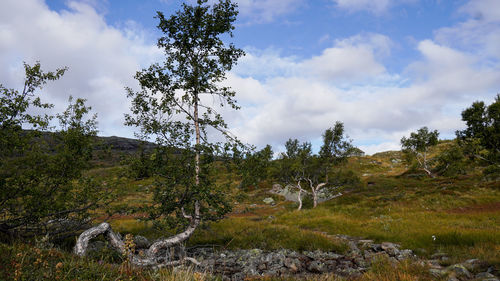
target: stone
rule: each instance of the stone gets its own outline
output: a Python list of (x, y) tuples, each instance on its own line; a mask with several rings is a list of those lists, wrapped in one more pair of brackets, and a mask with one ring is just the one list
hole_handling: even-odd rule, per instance
[(314, 260), (307, 266), (308, 271), (315, 273), (321, 273), (325, 272), (325, 266), (322, 262), (315, 260)]
[(469, 259), (462, 263), (462, 265), (470, 271), (473, 272), (477, 272), (487, 270), (488, 264), (478, 259)]
[(381, 244), (372, 244), (371, 249), (376, 252), (378, 252), (383, 250), (381, 246)]
[(385, 252), (391, 256), (395, 256), (399, 254), (399, 245), (393, 243), (387, 242), (383, 242), (381, 245), (381, 247)]
[(296, 273), (301, 271), (302, 267), (301, 263), (298, 259), (294, 258), (286, 258), (284, 262), (285, 267), (289, 268), (289, 269), (292, 273)]
[(269, 197), (264, 199), (263, 198), (263, 202), (266, 204), (271, 205), (269, 204), (274, 204), (275, 202), (273, 198)]
[(413, 252), (413, 251), (408, 249), (404, 249), (403, 251), (402, 249), (396, 257), (397, 260), (401, 261), (405, 259), (409, 259), (414, 257)]
[(498, 280), (495, 275), (492, 274), (487, 272), (482, 272), (477, 274), (476, 274), (475, 278), (477, 279), (484, 280)]
[(138, 235), (134, 236), (133, 240), (135, 244), (137, 249), (146, 249), (150, 247), (151, 246), (151, 242), (146, 238), (142, 236)]
[(455, 264), (448, 267), (447, 270), (448, 270), (455, 273), (458, 278), (462, 279), (462, 278), (466, 279), (470, 279), (473, 277), (472, 275), (463, 265), (459, 264)]
[(443, 269), (431, 268), (429, 271), (431, 275), (437, 278), (442, 278), (448, 275), (449, 272), (447, 270)]

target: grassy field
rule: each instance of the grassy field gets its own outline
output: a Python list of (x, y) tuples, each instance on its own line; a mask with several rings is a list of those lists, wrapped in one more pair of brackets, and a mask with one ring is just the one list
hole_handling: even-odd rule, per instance
[[(442, 265), (457, 263), (474, 257), (500, 268), (500, 181), (485, 181), (479, 173), (451, 178), (430, 178), (419, 175), (402, 175), (407, 168), (401, 160), (401, 152), (393, 151), (366, 157), (352, 157), (346, 167), (356, 171), (362, 180), (360, 185), (343, 191), (343, 196), (320, 204), (317, 208), (312, 209), (310, 202), (306, 202), (305, 209), (296, 212), (296, 203), (286, 202), (279, 196), (267, 193), (274, 182), (264, 182), (252, 191), (244, 192), (233, 188), (234, 211), (221, 221), (202, 225), (190, 239), (187, 246), (198, 245), (213, 245), (224, 249), (255, 248), (270, 250), (283, 248), (298, 250), (322, 250), (343, 253), (347, 248), (343, 241), (335, 238), (334, 234), (342, 234), (370, 239), (380, 242), (387, 241), (399, 243), (402, 247), (411, 249), (425, 259), (438, 252), (444, 252), (451, 258)], [(124, 211), (131, 206), (136, 207), (146, 204), (151, 201), (150, 189), (151, 179), (136, 181), (123, 177), (123, 167), (103, 167), (89, 171), (90, 175), (104, 179), (120, 186), (119, 199), (111, 206), (123, 212), (108, 218), (104, 212), (96, 214), (96, 223), (106, 218), (118, 232), (145, 236), (151, 239), (170, 234), (154, 230), (151, 223), (136, 220), (142, 214), (131, 214)], [(59, 251), (42, 250), (43, 259), (48, 261), (50, 270), (44, 273), (56, 278), (58, 261), (64, 264), (58, 270), (67, 274), (62, 280), (85, 280), (73, 273), (62, 270), (73, 268), (87, 268), (89, 272), (107, 272), (106, 280), (159, 280), (207, 280), (215, 278), (208, 275), (198, 275), (188, 270), (183, 272), (159, 271), (135, 271), (127, 274), (126, 265), (99, 264), (96, 258), (79, 259)], [(426, 280), (430, 277), (419, 266), (402, 263), (395, 268), (382, 261), (365, 274), (362, 280)], [(2, 264), (6, 264), (7, 255), (13, 259), (13, 268), (30, 264), (29, 272), (38, 272), (32, 261), (23, 260), (22, 253), (27, 245), (1, 246), (4, 254)], [(273, 197), (277, 205), (266, 205), (261, 201), (267, 197)], [(338, 280), (332, 276), (324, 275), (321, 280)], [(35, 259), (31, 253), (27, 259)], [(184, 274), (182, 278), (174, 274)], [(18, 280), (33, 280), (26, 278)]]

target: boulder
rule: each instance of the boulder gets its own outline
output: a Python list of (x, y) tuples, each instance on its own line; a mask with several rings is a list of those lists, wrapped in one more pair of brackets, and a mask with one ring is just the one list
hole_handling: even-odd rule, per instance
[(448, 271), (455, 273), (456, 277), (460, 279), (470, 279), (473, 277), (472, 275), (463, 265), (459, 264), (454, 264), (456, 265), (452, 265), (447, 268)]
[(150, 247), (151, 246), (151, 242), (146, 238), (142, 236), (138, 235), (136, 236), (135, 236), (133, 240), (135, 245), (137, 249), (146, 249)]
[(475, 278), (482, 281), (498, 281), (499, 279), (494, 275), (490, 273), (486, 272), (482, 272), (477, 274), (476, 274)]
[(275, 202), (273, 198), (269, 197), (264, 199), (263, 200), (264, 203), (269, 205), (271, 204), (275, 204)]
[(383, 242), (381, 245), (381, 247), (385, 252), (391, 256), (397, 256), (400, 252), (398, 248), (399, 248), (399, 245), (393, 243), (387, 242)]
[(326, 269), (325, 264), (317, 260), (313, 260), (315, 261), (310, 262), (307, 268), (308, 270), (309, 271), (315, 273), (322, 273), (326, 271)]

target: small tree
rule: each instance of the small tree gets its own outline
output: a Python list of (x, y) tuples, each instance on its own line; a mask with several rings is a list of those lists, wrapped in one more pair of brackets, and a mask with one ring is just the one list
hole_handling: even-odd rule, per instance
[[(286, 153), (282, 153), (280, 161), (281, 165), (280, 169), (281, 177), (284, 181), (294, 186), (298, 191), (299, 211), (302, 207), (302, 193), (311, 193), (313, 200), (313, 209), (317, 206), (320, 194), (326, 195), (332, 192), (337, 186), (330, 183), (328, 175), (332, 166), (341, 164), (345, 162), (352, 148), (351, 142), (344, 135), (344, 130), (342, 122), (336, 122), (335, 126), (326, 130), (323, 136), (324, 143), (320, 150), (319, 155), (313, 155), (311, 143), (307, 142), (300, 144), (297, 139), (289, 139), (285, 144)], [(309, 191), (303, 188), (302, 184), (304, 181), (308, 187)], [(337, 183), (342, 183), (338, 179)]]
[(474, 102), (471, 106), (462, 112), (462, 120), (466, 122), (467, 128), (461, 131), (456, 132), (459, 143), (463, 148), (466, 154), (473, 158), (478, 159), (490, 167), (485, 171), (498, 172), (500, 169), (500, 94), (498, 94), (493, 103), (487, 107), (483, 101)]
[(270, 145), (266, 145), (266, 147), (259, 151), (252, 152), (252, 151), (247, 152), (244, 159), (241, 163), (239, 167), (242, 178), (241, 186), (245, 188), (249, 186), (256, 186), (260, 182), (268, 177), (268, 171), (273, 155), (272, 147)]
[(325, 181), (327, 184), (329, 179), (328, 174), (332, 166), (341, 164), (346, 162), (349, 154), (355, 151), (352, 145), (352, 141), (348, 139), (348, 137), (344, 135), (344, 126), (342, 122), (337, 121), (333, 127), (326, 130), (323, 135), (323, 144), (320, 149), (319, 155), (324, 169), (325, 177)]
[[(232, 36), (233, 24), (238, 13), (235, 5), (229, 0), (221, 0), (213, 5), (207, 5), (208, 0), (198, 0), (196, 5), (182, 4), (182, 10), (167, 18), (160, 12), (156, 13), (159, 20), (158, 28), (165, 34), (158, 41), (158, 45), (164, 52), (166, 57), (163, 63), (157, 63), (137, 73), (135, 77), (140, 84), (141, 90), (137, 92), (127, 88), (128, 95), (132, 100), (131, 115), (126, 115), (126, 125), (139, 127), (143, 136), (156, 138), (156, 142), (161, 146), (155, 155), (157, 164), (154, 188), (153, 204), (144, 208), (155, 222), (168, 222), (175, 216), (180, 226), (184, 226), (183, 231), (171, 237), (157, 241), (149, 248), (146, 258), (133, 257), (133, 262), (140, 265), (157, 263), (157, 255), (161, 249), (171, 247), (184, 241), (192, 235), (202, 219), (217, 219), (230, 210), (228, 202), (211, 176), (215, 154), (222, 149), (219, 144), (209, 141), (208, 128), (217, 130), (229, 139), (234, 139), (226, 130), (226, 124), (221, 116), (211, 104), (216, 97), (221, 107), (227, 105), (237, 109), (234, 98), (235, 92), (219, 83), (225, 79), (225, 72), (231, 69), (243, 52), (232, 45), (225, 45), (221, 38), (225, 35)], [(85, 254), (88, 240), (103, 232), (113, 233), (105, 223), (81, 235), (74, 251), (81, 256)], [(115, 239), (118, 248), (123, 252), (123, 241)]]
[[(48, 82), (59, 79), (67, 69), (59, 69), (54, 72), (43, 72), (38, 61), (34, 66), (24, 65), (26, 74), (24, 87), (22, 92), (0, 86), (1, 95), (0, 102), (0, 134), (1, 138), (0, 155), (0, 232), (12, 237), (30, 237), (36, 235), (63, 236), (80, 229), (88, 220), (90, 210), (98, 206), (99, 201), (104, 199), (103, 190), (94, 180), (82, 177), (82, 170), (87, 168), (92, 149), (92, 140), (96, 133), (96, 116), (88, 119), (84, 117), (90, 112), (90, 107), (86, 107), (83, 99), (77, 99), (74, 104), (71, 98), (68, 110), (57, 116), (61, 128), (56, 134), (41, 131), (48, 129), (49, 122), (53, 116), (49, 115), (34, 115), (29, 112), (34, 108), (49, 108), (53, 106), (42, 102), (37, 92)], [(23, 130), (23, 126), (27, 126), (30, 130)], [(54, 140), (50, 145), (46, 140)]]
[(421, 127), (416, 133), (412, 132), (409, 138), (404, 137), (400, 140), (403, 148), (403, 152), (409, 161), (416, 160), (418, 164), (418, 167), (425, 171), (430, 177), (434, 177), (434, 176), (429, 165), (428, 152), (429, 148), (437, 144), (438, 140), (439, 133), (437, 130), (431, 131), (426, 127)]
[(308, 192), (302, 187), (301, 183), (304, 179), (305, 168), (310, 159), (312, 151), (311, 150), (311, 144), (307, 142), (300, 144), (297, 139), (289, 139), (285, 144), (285, 148), (286, 152), (280, 154), (278, 161), (278, 168), (275, 176), (281, 181), (292, 187), (298, 191), (297, 198), (299, 203), (298, 210), (301, 210), (303, 204), (302, 199), (302, 194)]

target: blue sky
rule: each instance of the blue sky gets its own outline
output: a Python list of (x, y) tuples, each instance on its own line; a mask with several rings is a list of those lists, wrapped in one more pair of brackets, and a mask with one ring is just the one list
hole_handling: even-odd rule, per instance
[[(229, 75), (225, 83), (235, 89), (242, 109), (237, 112), (223, 110), (232, 131), (245, 141), (261, 147), (269, 143), (277, 150), (290, 137), (319, 144), (323, 131), (339, 120), (344, 122), (348, 134), (360, 148), (369, 153), (399, 148), (399, 139), (424, 125), (439, 130), (443, 138), (453, 138), (454, 131), (463, 127), (459, 113), (477, 99), (491, 102), (500, 88), (500, 1), (496, 0), (262, 0), (237, 0), (240, 12), (232, 41), (247, 53)], [(136, 71), (162, 59), (162, 54), (154, 45), (160, 35), (156, 28), (155, 10), (168, 15), (180, 8), (182, 1), (176, 0), (133, 1), (129, 0), (5, 0), (0, 3), (0, 63), (5, 66), (0, 71), (0, 83), (15, 89), (22, 83), (22, 61), (33, 62), (39, 59), (48, 70), (65, 65), (70, 69), (63, 79), (44, 88), (45, 99), (56, 104), (55, 110), (63, 110), (69, 95), (86, 98), (98, 114), (101, 135), (133, 136), (133, 128), (123, 127), (123, 115), (129, 107), (123, 88), (136, 86), (133, 76)]]

